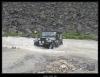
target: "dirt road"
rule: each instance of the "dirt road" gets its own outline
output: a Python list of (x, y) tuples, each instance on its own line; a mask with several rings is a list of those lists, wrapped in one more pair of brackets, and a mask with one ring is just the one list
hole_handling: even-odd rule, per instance
[(64, 38), (63, 43), (65, 43), (57, 48), (51, 49), (47, 49), (41, 48), (34, 46), (34, 40), (33, 38), (15, 37), (2, 37), (2, 72), (5, 73), (97, 73), (98, 71), (98, 62), (97, 64), (98, 58), (98, 43), (97, 41), (89, 40), (79, 40), (69, 39), (65, 39)]

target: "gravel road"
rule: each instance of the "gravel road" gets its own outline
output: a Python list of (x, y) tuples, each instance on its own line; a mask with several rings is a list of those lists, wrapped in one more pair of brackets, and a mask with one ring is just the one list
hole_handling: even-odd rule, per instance
[(34, 46), (34, 38), (16, 37), (2, 37), (2, 73), (98, 73), (98, 41), (90, 40), (83, 40), (67, 39), (63, 39), (63, 43), (65, 43), (57, 48), (51, 49), (46, 49)]

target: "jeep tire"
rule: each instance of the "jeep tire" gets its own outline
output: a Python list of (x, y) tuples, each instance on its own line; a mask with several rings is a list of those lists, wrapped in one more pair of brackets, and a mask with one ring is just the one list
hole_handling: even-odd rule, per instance
[(39, 46), (39, 43), (37, 42), (35, 42), (34, 45)]
[(57, 48), (59, 46), (57, 42), (56, 45)]
[(54, 44), (52, 42), (49, 46), (49, 49), (53, 49), (54, 48)]

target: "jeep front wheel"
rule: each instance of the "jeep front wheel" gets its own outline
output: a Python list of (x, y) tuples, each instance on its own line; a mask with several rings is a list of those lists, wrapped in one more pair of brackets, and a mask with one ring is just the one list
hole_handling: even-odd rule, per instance
[(52, 42), (49, 46), (49, 49), (53, 49), (54, 47), (53, 43)]

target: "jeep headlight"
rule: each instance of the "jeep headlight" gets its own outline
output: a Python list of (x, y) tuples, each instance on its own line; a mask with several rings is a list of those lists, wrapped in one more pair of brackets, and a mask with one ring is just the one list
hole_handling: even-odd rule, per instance
[(37, 40), (40, 40), (40, 38), (37, 38)]
[(46, 38), (46, 41), (50, 40), (48, 39), (50, 38)]

